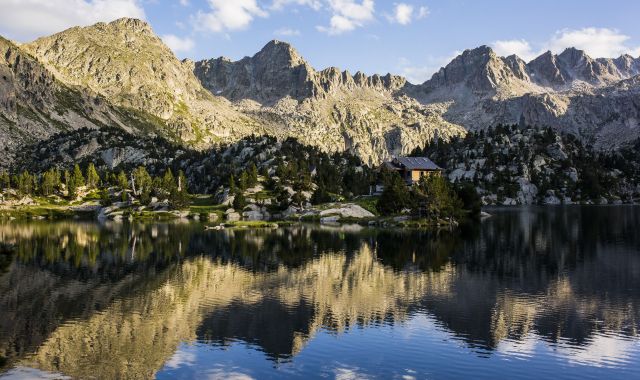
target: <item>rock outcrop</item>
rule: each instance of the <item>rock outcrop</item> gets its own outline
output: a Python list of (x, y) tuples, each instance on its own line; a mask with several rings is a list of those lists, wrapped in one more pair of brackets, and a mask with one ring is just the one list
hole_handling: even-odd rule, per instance
[(23, 144), (49, 139), (56, 132), (87, 128), (117, 127), (140, 136), (158, 136), (187, 148), (203, 149), (222, 143), (231, 143), (249, 135), (267, 134), (281, 139), (292, 137), (328, 152), (350, 151), (372, 165), (393, 155), (406, 154), (436, 138), (447, 140), (473, 130), (501, 124), (527, 124), (570, 132), (601, 147), (617, 147), (640, 136), (640, 103), (638, 99), (640, 60), (627, 55), (615, 59), (591, 58), (582, 51), (571, 48), (558, 55), (548, 52), (528, 63), (516, 56), (500, 57), (488, 46), (465, 51), (422, 84), (413, 85), (400, 76), (353, 74), (333, 67), (322, 70), (315, 69), (288, 43), (272, 40), (258, 53), (235, 62), (222, 58), (199, 61), (179, 60), (144, 21), (124, 18), (112, 22), (72, 28), (21, 46), (0, 38), (0, 140), (7, 153), (0, 158), (0, 165), (7, 165)]
[(422, 85), (404, 89), (407, 93), (438, 111), (445, 121), (471, 129), (480, 129), (501, 124), (519, 124), (553, 128), (576, 135), (601, 147), (615, 147), (640, 137), (638, 86), (640, 70), (640, 60), (626, 55), (615, 59), (591, 58), (583, 51), (571, 47), (557, 56), (548, 51), (527, 64), (516, 56), (500, 57), (489, 47), (483, 46), (472, 50), (466, 50)]

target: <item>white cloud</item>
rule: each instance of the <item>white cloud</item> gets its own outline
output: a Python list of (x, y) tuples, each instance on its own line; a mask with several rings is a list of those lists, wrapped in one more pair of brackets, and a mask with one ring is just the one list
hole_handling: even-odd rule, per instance
[(188, 366), (192, 365), (196, 362), (197, 358), (193, 351), (188, 349), (190, 347), (184, 347), (181, 345), (165, 364), (165, 367), (173, 369), (179, 368), (183, 366)]
[(296, 29), (286, 28), (282, 28), (275, 31), (274, 30), (274, 35), (288, 37), (296, 36), (300, 36), (301, 32), (300, 31)]
[(285, 8), (285, 7), (289, 5), (308, 6), (317, 11), (321, 9), (323, 3), (319, 0), (274, 0), (270, 8), (276, 10), (281, 10)]
[(211, 10), (207, 12), (198, 11), (194, 17), (196, 30), (201, 30), (215, 32), (222, 32), (228, 30), (237, 30), (246, 28), (252, 22), (255, 17), (267, 17), (268, 13), (261, 8), (255, 0), (208, 0)]
[(501, 56), (508, 56), (514, 54), (528, 62), (539, 54), (535, 53), (527, 40), (521, 40), (502, 40), (496, 41), (492, 43), (492, 47), (497, 54)]
[(54, 1), (48, 0), (2, 0), (2, 12), (0, 12), (0, 34), (19, 41), (27, 41), (44, 35), (48, 35), (77, 25), (86, 26), (100, 21), (107, 22), (123, 17), (145, 19), (145, 13), (138, 0), (58, 0)]
[(556, 52), (560, 52), (568, 47), (574, 47), (586, 51), (590, 56), (597, 57), (617, 57), (623, 54), (631, 52), (637, 52), (639, 47), (632, 48), (626, 45), (630, 37), (619, 32), (618, 30), (605, 28), (585, 28), (577, 30), (571, 30), (567, 29), (557, 32), (548, 43), (547, 49)]
[(185, 6), (185, 7), (190, 5), (190, 4), (189, 0), (179, 0), (180, 5)]
[(426, 18), (429, 14), (429, 9), (425, 6), (421, 6), (416, 10), (413, 5), (408, 4), (404, 3), (395, 3), (393, 13), (385, 15), (388, 21), (392, 23), (396, 23), (402, 25), (409, 25), (412, 21)]
[(430, 13), (429, 8), (425, 6), (421, 6), (419, 9), (417, 18), (420, 19), (426, 18)]
[(188, 52), (192, 50), (195, 46), (194, 42), (191, 38), (185, 37), (186, 38), (181, 38), (175, 35), (171, 34), (166, 34), (161, 37), (164, 43), (175, 53), (184, 52)]
[(353, 0), (328, 0), (328, 5), (333, 14), (330, 20), (330, 26), (318, 26), (317, 29), (330, 35), (336, 35), (344, 33), (363, 26), (374, 19), (374, 0), (363, 0), (359, 1)]
[(590, 56), (595, 58), (604, 57), (610, 58), (619, 56), (623, 54), (630, 54), (634, 56), (640, 55), (640, 46), (631, 46), (629, 43), (630, 37), (614, 29), (589, 27), (575, 30), (567, 29), (557, 31), (550, 39), (539, 45), (537, 49), (532, 46), (531, 43), (525, 40), (502, 40), (496, 41), (491, 44), (497, 54), (505, 56), (512, 54), (516, 54), (527, 61), (532, 59), (546, 51), (550, 50), (554, 53), (560, 53), (567, 48), (572, 47), (583, 50)]
[(414, 65), (413, 62), (406, 58), (400, 58), (398, 62), (398, 69), (401, 75), (405, 77), (410, 83), (416, 84), (420, 84), (431, 78), (431, 76), (441, 68), (448, 64), (452, 60), (462, 52), (458, 51), (454, 51), (448, 56), (429, 56), (424, 64)]
[(396, 3), (395, 6), (393, 15), (389, 15), (388, 18), (390, 22), (394, 22), (403, 25), (407, 25), (411, 23), (413, 17), (414, 7), (411, 5), (404, 3)]

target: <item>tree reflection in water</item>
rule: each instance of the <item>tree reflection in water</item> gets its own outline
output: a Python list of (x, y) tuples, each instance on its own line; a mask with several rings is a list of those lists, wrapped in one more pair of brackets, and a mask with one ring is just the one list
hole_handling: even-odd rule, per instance
[(198, 342), (222, 347), (239, 340), (258, 347), (273, 360), (292, 360), (321, 329), (337, 334), (356, 326), (377, 326), (404, 323), (418, 313), (428, 315), (467, 345), (488, 352), (501, 349), (507, 341), (524, 341), (533, 335), (552, 344), (563, 341), (579, 346), (588, 344), (597, 335), (613, 333), (634, 338), (638, 329), (640, 274), (640, 216), (634, 207), (592, 208), (571, 207), (496, 211), (496, 215), (479, 225), (469, 225), (452, 232), (434, 232), (368, 229), (357, 226), (327, 227), (305, 225), (273, 230), (248, 230), (204, 231), (200, 224), (99, 224), (66, 222), (7, 223), (0, 225), (0, 240), (6, 246), (0, 280), (0, 354), (6, 366), (27, 365), (80, 378), (100, 373), (102, 378), (152, 377), (184, 342)]

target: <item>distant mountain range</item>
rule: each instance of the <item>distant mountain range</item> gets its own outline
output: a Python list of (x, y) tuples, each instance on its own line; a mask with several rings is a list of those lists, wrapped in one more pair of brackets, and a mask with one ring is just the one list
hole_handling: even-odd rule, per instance
[(548, 52), (527, 63), (516, 56), (500, 57), (487, 46), (465, 51), (423, 84), (410, 84), (401, 76), (353, 74), (333, 67), (319, 71), (312, 67), (287, 43), (272, 40), (258, 53), (235, 62), (222, 58), (199, 61), (179, 60), (144, 21), (127, 18), (86, 27), (76, 27), (23, 45), (0, 38), (0, 144), (6, 152), (0, 156), (0, 164), (9, 164), (15, 153), (28, 144), (45, 141), (56, 133), (85, 127), (96, 128), (115, 126), (141, 136), (157, 135), (186, 147), (200, 149), (224, 142), (232, 142), (250, 134), (269, 134), (280, 138), (293, 137), (327, 151), (351, 151), (373, 165), (392, 155), (405, 154), (437, 137), (443, 139), (465, 134), (466, 130), (484, 128), (498, 124), (523, 124), (554, 128), (575, 134), (598, 147), (615, 147), (640, 137), (640, 59), (626, 55), (615, 59), (593, 58), (572, 47), (557, 55)]

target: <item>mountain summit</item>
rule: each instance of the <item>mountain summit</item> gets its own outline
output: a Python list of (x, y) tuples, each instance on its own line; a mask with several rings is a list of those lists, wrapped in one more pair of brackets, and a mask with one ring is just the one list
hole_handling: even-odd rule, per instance
[(400, 89), (406, 82), (402, 77), (389, 75), (382, 77), (375, 75), (370, 78), (359, 72), (354, 77), (346, 71), (342, 72), (334, 67), (318, 71), (308, 64), (289, 43), (274, 40), (267, 43), (254, 57), (246, 57), (237, 62), (233, 62), (224, 57), (196, 62), (194, 71), (205, 87), (215, 94), (224, 96), (232, 100), (251, 99), (264, 103), (272, 104), (285, 97), (301, 100), (308, 98), (326, 97), (332, 92), (353, 90), (357, 87), (367, 87), (382, 91), (391, 91)]
[(390, 156), (408, 153), (435, 138), (446, 139), (465, 134), (465, 130), (486, 128), (498, 124), (524, 123), (573, 133), (587, 141), (603, 147), (616, 146), (640, 137), (640, 76), (640, 60), (627, 55), (615, 59), (590, 57), (583, 51), (571, 48), (558, 55), (548, 52), (527, 63), (516, 56), (500, 57), (488, 45), (466, 50), (422, 84), (414, 85), (399, 76), (354, 74), (332, 67), (321, 70), (314, 68), (287, 42), (269, 41), (257, 54), (234, 62), (223, 57), (195, 62), (178, 60), (146, 22), (125, 18), (111, 22), (72, 28), (21, 46), (0, 38), (0, 140), (9, 152), (1, 160), (10, 160), (12, 151), (27, 143), (44, 139), (62, 130), (115, 126), (136, 134), (157, 135), (187, 147), (204, 148), (223, 142), (231, 142), (250, 134), (268, 134), (281, 138), (292, 137), (330, 152), (351, 151), (370, 163), (376, 163)]

